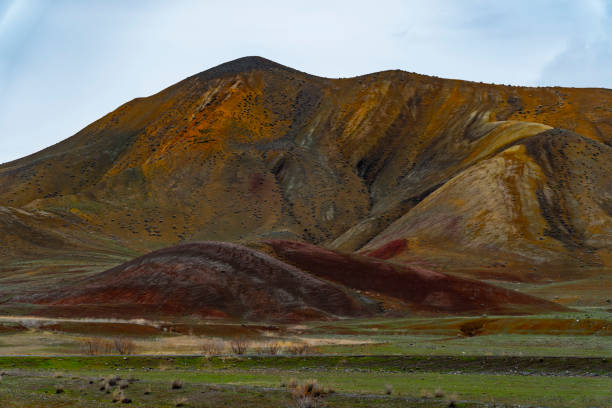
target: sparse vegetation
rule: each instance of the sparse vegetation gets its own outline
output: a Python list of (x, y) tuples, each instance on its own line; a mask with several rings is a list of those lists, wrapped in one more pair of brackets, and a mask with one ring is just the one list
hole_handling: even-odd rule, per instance
[(232, 353), (237, 355), (241, 355), (245, 354), (249, 347), (250, 343), (248, 339), (241, 337), (240, 338), (236, 338), (230, 341), (230, 348)]
[(182, 397), (175, 400), (175, 407), (183, 407), (187, 405), (188, 401), (189, 400), (185, 397)]
[(183, 387), (184, 383), (183, 381), (176, 379), (172, 381), (171, 385), (171, 389), (176, 390), (176, 389), (180, 389)]
[(134, 342), (126, 338), (122, 337), (118, 337), (113, 340), (114, 349), (118, 354), (123, 355), (129, 355), (135, 352), (136, 347)]
[(323, 388), (318, 383), (316, 379), (308, 379), (292, 388), (291, 389), (291, 394), (295, 401), (297, 408), (315, 408), (320, 405), (320, 401), (324, 393)]
[(293, 344), (289, 346), (285, 349), (287, 353), (295, 355), (302, 355), (309, 354), (313, 351), (312, 350), (311, 346), (306, 343), (296, 343), (298, 344)]
[(210, 356), (219, 355), (223, 353), (226, 349), (226, 345), (224, 341), (220, 339), (207, 339), (202, 342), (200, 348), (203, 355)]
[(113, 342), (105, 339), (97, 338), (87, 338), (81, 340), (81, 349), (84, 354), (89, 355), (97, 355), (110, 354), (114, 351), (114, 346)]
[(282, 347), (281, 343), (277, 342), (269, 342), (257, 348), (257, 350), (258, 354), (265, 355), (276, 355), (280, 352)]

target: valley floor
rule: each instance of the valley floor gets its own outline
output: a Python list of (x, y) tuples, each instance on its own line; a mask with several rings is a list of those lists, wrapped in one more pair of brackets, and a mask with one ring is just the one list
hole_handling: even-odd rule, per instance
[[(604, 309), (585, 308), (574, 312), (555, 315), (523, 316), (421, 317), (315, 322), (298, 325), (272, 325), (232, 322), (205, 322), (186, 319), (182, 322), (57, 319), (27, 318), (23, 316), (4, 316), (0, 322), (0, 407), (99, 407), (123, 405), (111, 402), (122, 386), (123, 395), (134, 407), (237, 407), (298, 407), (293, 386), (314, 378), (325, 392), (315, 401), (317, 407), (512, 407), (612, 407), (612, 315)], [(122, 342), (126, 344), (125, 355), (119, 355), (114, 347)], [(118, 376), (117, 383), (100, 390), (111, 376)], [(173, 389), (172, 384), (177, 379), (181, 387)], [(244, 350), (235, 349), (242, 341)]]

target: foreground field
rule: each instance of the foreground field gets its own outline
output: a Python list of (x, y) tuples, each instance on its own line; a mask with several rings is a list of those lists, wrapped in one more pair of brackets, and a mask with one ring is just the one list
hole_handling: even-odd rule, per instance
[[(322, 397), (319, 403), (331, 407), (447, 407), (451, 402), (457, 406), (513, 406), (583, 407), (587, 406), (608, 407), (612, 402), (612, 364), (606, 359), (549, 359), (513, 358), (512, 366), (506, 359), (423, 357), (344, 357), (339, 356), (269, 357), (248, 356), (240, 357), (115, 357), (0, 357), (0, 368), (4, 373), (0, 388), (1, 406), (15, 407), (112, 406), (112, 391), (121, 387), (133, 406), (149, 406), (170, 407), (182, 403), (186, 406), (202, 407), (247, 405), (253, 407), (297, 406), (288, 389), (291, 377), (299, 382), (314, 378), (326, 389), (335, 391)], [(100, 390), (100, 380), (112, 375), (120, 377), (110, 393)], [(182, 384), (181, 388), (171, 389), (174, 379)]]
[[(220, 406), (277, 407), (301, 407), (293, 386), (314, 378), (325, 392), (314, 401), (318, 407), (482, 407), (486, 406), (583, 407), (612, 407), (612, 316), (605, 308), (585, 308), (567, 313), (531, 316), (486, 316), (355, 319), (288, 325), (276, 325), (222, 321), (183, 320), (172, 322), (145, 320), (136, 321), (63, 319), (4, 315), (0, 320), (0, 407), (94, 407), (117, 406), (113, 401), (120, 395), (136, 407), (216, 407)], [(112, 376), (121, 377), (102, 390)], [(172, 390), (175, 379), (182, 385)]]

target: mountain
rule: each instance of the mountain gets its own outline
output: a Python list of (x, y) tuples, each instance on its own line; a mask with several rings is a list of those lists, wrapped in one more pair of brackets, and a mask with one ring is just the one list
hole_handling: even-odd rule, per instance
[[(62, 142), (34, 154), (0, 166), (0, 269), (1, 295), (17, 292), (25, 285), (41, 287), (101, 271), (149, 251), (187, 241), (216, 240), (257, 246), (260, 240), (293, 239), (347, 253), (354, 253), (471, 277), (543, 284), (581, 280), (581, 291), (610, 282), (612, 263), (612, 193), (610, 151), (612, 144), (612, 89), (532, 88), (485, 84), (437, 78), (395, 70), (339, 80), (312, 76), (259, 57), (247, 57), (223, 64), (188, 78), (150, 97), (134, 99)], [(587, 301), (602, 301), (598, 294)]]

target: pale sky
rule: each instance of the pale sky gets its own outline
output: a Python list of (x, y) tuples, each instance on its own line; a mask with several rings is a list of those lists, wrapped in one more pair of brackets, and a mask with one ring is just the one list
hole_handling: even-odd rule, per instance
[(148, 96), (189, 76), (229, 60), (249, 55), (258, 55), (309, 73), (329, 77), (347, 77), (389, 69), (397, 69), (444, 77), (496, 83), (532, 86), (551, 85), (612, 88), (612, 0), (515, 0), (511, 1), (465, 0), (290, 1), (88, 0), (0, 0), (0, 163), (19, 158), (65, 139), (95, 120), (135, 97)]

